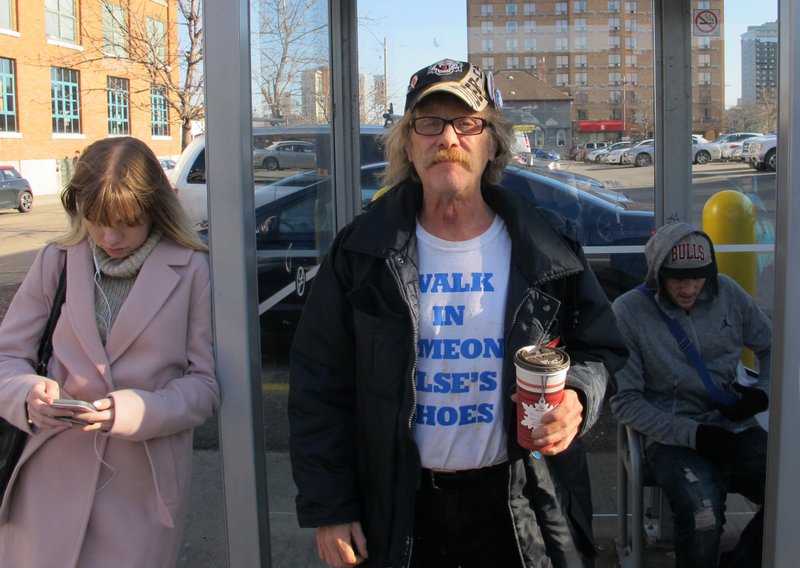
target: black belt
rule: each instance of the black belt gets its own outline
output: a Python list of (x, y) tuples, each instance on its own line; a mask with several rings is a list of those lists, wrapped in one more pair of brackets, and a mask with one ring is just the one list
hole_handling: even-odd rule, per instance
[(504, 462), (492, 466), (476, 469), (453, 471), (428, 469), (422, 468), (423, 483), (427, 484), (436, 490), (461, 489), (474, 487), (488, 480), (498, 477), (506, 472), (508, 467), (508, 463)]

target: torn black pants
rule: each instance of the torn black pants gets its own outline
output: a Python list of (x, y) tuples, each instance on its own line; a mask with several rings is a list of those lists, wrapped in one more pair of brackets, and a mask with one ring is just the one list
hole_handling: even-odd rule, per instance
[[(690, 448), (655, 443), (646, 448), (646, 461), (658, 484), (665, 493), (673, 513), (676, 568), (700, 567), (707, 568), (718, 566), (720, 537), (724, 526), (727, 493), (739, 493), (758, 506), (764, 504), (767, 442), (767, 433), (757, 426), (738, 434), (740, 444), (737, 453), (724, 463), (716, 463), (700, 455)], [(757, 567), (761, 565), (761, 546), (763, 538), (763, 509), (759, 510), (742, 533), (733, 554), (728, 555), (738, 559), (736, 566)]]

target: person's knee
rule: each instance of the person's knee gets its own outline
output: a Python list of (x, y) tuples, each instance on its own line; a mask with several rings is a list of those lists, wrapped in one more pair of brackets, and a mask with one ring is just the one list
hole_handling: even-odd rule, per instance
[(717, 530), (719, 523), (718, 516), (710, 499), (706, 499), (701, 502), (700, 507), (694, 511), (694, 520), (695, 530), (700, 531), (712, 531)]

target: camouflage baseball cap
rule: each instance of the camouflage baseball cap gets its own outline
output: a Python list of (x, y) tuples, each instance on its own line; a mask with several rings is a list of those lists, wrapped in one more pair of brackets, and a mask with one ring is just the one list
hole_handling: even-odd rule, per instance
[(495, 87), (491, 72), (485, 73), (477, 66), (467, 62), (444, 59), (417, 71), (410, 79), (406, 96), (405, 111), (413, 110), (419, 102), (427, 96), (434, 93), (448, 93), (458, 97), (477, 113), (489, 106), (498, 109), (502, 108), (502, 99), (499, 91)]

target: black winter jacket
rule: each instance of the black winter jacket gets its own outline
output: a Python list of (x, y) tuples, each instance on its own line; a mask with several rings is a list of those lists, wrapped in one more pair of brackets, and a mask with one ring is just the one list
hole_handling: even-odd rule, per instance
[[(394, 188), (338, 234), (316, 276), (292, 345), (289, 401), (290, 451), (294, 479), (298, 488), (297, 511), (301, 527), (315, 527), (360, 521), (366, 535), (369, 560), (362, 566), (401, 567), (408, 564), (412, 539), (415, 495), (421, 483), (420, 456), (411, 432), (416, 403), (414, 381), (417, 358), (419, 287), (415, 225), (422, 198), (422, 186), (410, 181)], [(559, 216), (537, 208), (518, 195), (496, 186), (483, 189), (483, 198), (504, 221), (512, 241), (511, 274), (506, 311), (503, 388), (510, 396), (515, 386), (513, 356), (518, 348), (558, 336), (572, 359), (567, 386), (577, 390), (585, 407), (581, 435), (597, 420), (612, 374), (623, 365), (626, 351), (617, 331), (611, 307), (578, 246), (573, 225)], [(516, 443), (515, 407), (507, 396), (504, 416), (508, 417), (509, 499), (521, 555), (526, 567), (591, 565), (594, 552), (591, 537), (591, 501), (585, 455), (579, 440), (559, 456), (535, 460)]]

